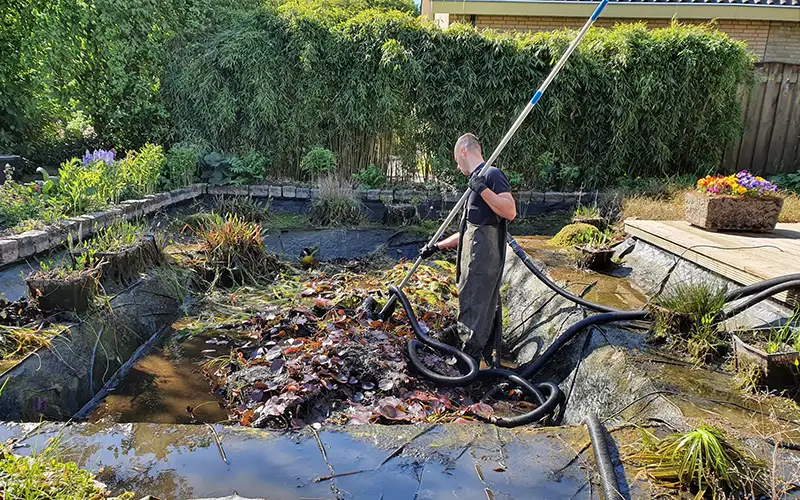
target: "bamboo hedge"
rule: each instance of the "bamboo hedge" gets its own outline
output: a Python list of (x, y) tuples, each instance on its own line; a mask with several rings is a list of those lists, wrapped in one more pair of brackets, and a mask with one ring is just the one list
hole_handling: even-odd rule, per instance
[[(302, 153), (319, 144), (336, 152), (342, 174), (349, 175), (374, 164), (385, 169), (393, 156), (399, 158), (407, 172), (432, 173), (445, 181), (455, 177), (451, 149), (457, 136), (466, 131), (476, 132), (488, 150), (497, 143), (575, 33), (500, 34), (458, 25), (444, 31), (422, 18), (396, 12), (366, 11), (351, 19), (315, 17), (290, 9), (262, 9), (218, 32), (173, 50), (164, 73), (162, 93), (179, 138), (233, 154), (256, 150), (267, 154), (272, 174), (297, 177)], [(611, 29), (592, 29), (503, 155), (500, 165), (520, 178), (525, 185), (593, 188), (617, 183), (623, 177), (660, 177), (711, 172), (719, 165), (725, 147), (741, 132), (740, 105), (736, 90), (751, 80), (753, 60), (743, 44), (712, 28), (674, 24), (669, 28), (649, 30), (642, 24), (624, 24)]]

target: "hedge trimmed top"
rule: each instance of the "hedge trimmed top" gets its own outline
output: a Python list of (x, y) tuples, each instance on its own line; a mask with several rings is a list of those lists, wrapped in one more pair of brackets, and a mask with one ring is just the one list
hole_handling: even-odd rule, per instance
[[(496, 144), (575, 33), (500, 34), (458, 25), (444, 31), (422, 18), (394, 12), (368, 11), (348, 20), (313, 19), (289, 8), (279, 13), (265, 9), (251, 14), (223, 31), (174, 51), (165, 72), (164, 95), (179, 136), (215, 149), (230, 151), (260, 150), (266, 154), (276, 175), (294, 175), (303, 153), (316, 144), (330, 145), (346, 174), (358, 172), (371, 163), (385, 165), (390, 155), (399, 156), (406, 168), (431, 167), (442, 177), (453, 175), (452, 144), (466, 130), (478, 134), (487, 150)], [(524, 184), (595, 187), (614, 183), (620, 177), (668, 176), (682, 173), (703, 174), (717, 167), (724, 149), (740, 130), (740, 106), (736, 89), (751, 78), (753, 62), (744, 44), (710, 28), (678, 25), (650, 31), (642, 24), (592, 30), (504, 153), (499, 166), (521, 175)]]

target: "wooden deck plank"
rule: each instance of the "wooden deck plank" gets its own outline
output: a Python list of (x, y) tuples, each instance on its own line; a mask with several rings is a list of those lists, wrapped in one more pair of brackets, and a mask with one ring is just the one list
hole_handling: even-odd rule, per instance
[[(800, 224), (779, 224), (773, 233), (719, 233), (711, 232), (695, 227), (684, 221), (663, 221), (625, 220), (626, 231), (633, 236), (742, 285), (749, 285), (767, 279), (800, 272)], [(778, 301), (788, 302), (789, 298), (786, 292), (775, 296)]]

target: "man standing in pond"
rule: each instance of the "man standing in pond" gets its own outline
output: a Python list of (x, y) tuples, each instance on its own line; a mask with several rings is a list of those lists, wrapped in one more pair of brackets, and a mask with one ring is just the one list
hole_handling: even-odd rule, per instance
[(501, 325), (500, 289), (505, 258), (507, 222), (512, 221), (517, 214), (515, 201), (510, 191), (510, 184), (505, 174), (493, 166), (485, 169), (481, 146), (476, 136), (468, 133), (460, 137), (455, 144), (454, 156), (460, 171), (469, 177), (470, 194), (461, 222), (460, 231), (430, 246), (426, 245), (420, 251), (422, 258), (428, 258), (440, 250), (458, 247), (457, 265), (456, 269), (459, 298), (458, 323), (442, 332), (442, 340), (463, 350), (479, 361), (481, 356), (491, 365), (495, 336)]

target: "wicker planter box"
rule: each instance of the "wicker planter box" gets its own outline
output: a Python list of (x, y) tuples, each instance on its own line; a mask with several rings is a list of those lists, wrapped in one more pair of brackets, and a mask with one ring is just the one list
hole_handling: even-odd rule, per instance
[(722, 231), (726, 230), (735, 231), (769, 232), (775, 229), (784, 199), (774, 196), (752, 197), (740, 197), (724, 195), (716, 196), (709, 196), (696, 192), (690, 192), (685, 195), (685, 219), (693, 225), (712, 231)]

